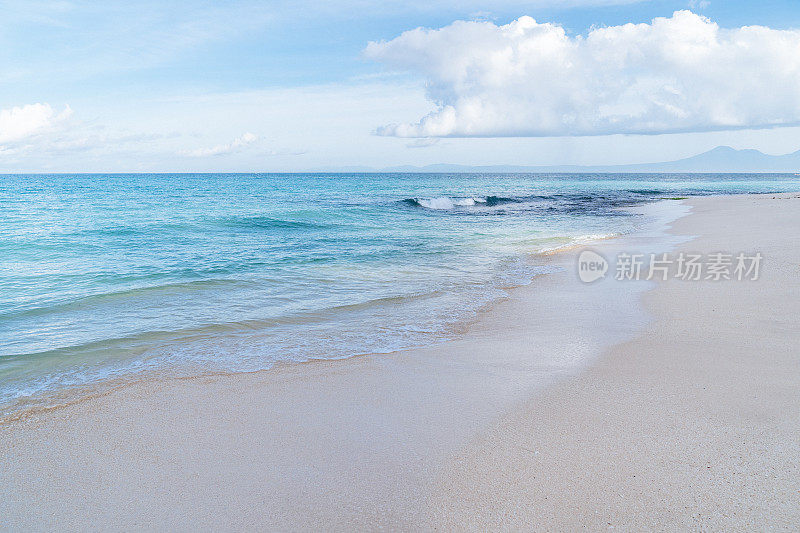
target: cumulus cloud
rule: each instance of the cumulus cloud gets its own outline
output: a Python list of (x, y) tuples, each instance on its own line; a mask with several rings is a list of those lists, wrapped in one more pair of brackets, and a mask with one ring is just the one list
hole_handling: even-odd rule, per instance
[(230, 143), (218, 145), (208, 148), (202, 148), (183, 152), (184, 155), (195, 157), (199, 157), (214, 156), (234, 153), (239, 151), (257, 140), (257, 136), (248, 132), (230, 142)]
[(68, 105), (60, 113), (56, 113), (49, 104), (38, 103), (0, 110), (0, 143), (10, 143), (22, 141), (33, 136), (51, 131), (55, 128), (58, 123), (66, 119), (73, 113)]
[(569, 36), (559, 24), (539, 23), (528, 16), (500, 26), (484, 21), (458, 21), (440, 29), (409, 30), (393, 40), (369, 43), (364, 55), (392, 67), (417, 73), (425, 77), (428, 97), (437, 109), (415, 123), (393, 124), (378, 128), (377, 134), (402, 137), (535, 136), (599, 135), (624, 133), (651, 134), (800, 125), (800, 31), (751, 26), (724, 30), (709, 19), (688, 11), (677, 11), (669, 18), (656, 18), (650, 23), (594, 28), (585, 35)]

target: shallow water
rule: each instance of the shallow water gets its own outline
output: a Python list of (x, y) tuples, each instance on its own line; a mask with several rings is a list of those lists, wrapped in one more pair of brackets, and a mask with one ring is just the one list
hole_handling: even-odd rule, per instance
[(0, 412), (47, 392), (155, 368), (174, 373), (188, 367), (221, 370), (256, 370), (284, 361), (345, 357), (437, 342), (455, 335), (455, 326), (472, 317), (478, 309), (503, 296), (503, 288), (524, 283), (546, 270), (530, 254), (633, 231), (644, 221), (620, 207), (681, 195), (800, 190), (796, 176), (716, 175), (456, 175), (434, 174), (290, 175), (159, 175), (0, 175)]

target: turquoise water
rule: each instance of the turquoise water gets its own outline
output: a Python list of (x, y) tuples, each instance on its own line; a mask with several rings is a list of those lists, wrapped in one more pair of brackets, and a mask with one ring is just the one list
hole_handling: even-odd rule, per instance
[(717, 176), (433, 175), (429, 174), (297, 175), (176, 175), (0, 175), (0, 412), (27, 405), (48, 393), (153, 368), (166, 373), (270, 368), (275, 362), (344, 357), (436, 342), (456, 335), (456, 326), (505, 293), (502, 288), (525, 283), (544, 270), (530, 254), (635, 230), (642, 221), (618, 208), (668, 196), (800, 190), (796, 176)]

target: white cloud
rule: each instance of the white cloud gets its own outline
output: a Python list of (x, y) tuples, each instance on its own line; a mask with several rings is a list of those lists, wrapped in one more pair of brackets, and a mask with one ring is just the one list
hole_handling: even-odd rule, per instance
[(257, 136), (248, 132), (235, 139), (229, 143), (217, 145), (209, 148), (202, 148), (183, 152), (184, 155), (195, 157), (199, 157), (214, 156), (234, 153), (239, 151), (257, 140)]
[(800, 30), (776, 30), (761, 26), (721, 29), (709, 19), (688, 11), (678, 11), (670, 18), (656, 18), (649, 24), (630, 24), (592, 29), (587, 35), (571, 37), (560, 26), (524, 17), (502, 27), (486, 21), (459, 21), (438, 30), (413, 29), (390, 41), (369, 43), (364, 55), (392, 67), (419, 73), (427, 80), (427, 96), (438, 108), (417, 122), (378, 127), (377, 134), (403, 137), (536, 136), (596, 135), (620, 133), (651, 134), (798, 125), (800, 121)]
[(410, 142), (405, 145), (409, 148), (425, 148), (436, 145), (441, 139), (437, 137), (420, 137), (422, 138), (417, 138)]
[(70, 116), (73, 112), (68, 105), (61, 113), (56, 113), (49, 104), (36, 103), (22, 106), (18, 106), (7, 109), (0, 110), (0, 143), (19, 142), (35, 135), (51, 131), (57, 124)]

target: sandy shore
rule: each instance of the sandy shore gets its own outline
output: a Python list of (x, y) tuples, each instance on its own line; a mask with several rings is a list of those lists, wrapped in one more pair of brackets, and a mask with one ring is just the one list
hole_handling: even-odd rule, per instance
[(437, 497), (431, 504), (436, 523), (453, 526), (552, 529), (693, 530), (737, 531), (796, 530), (800, 527), (800, 200), (800, 195), (714, 197), (692, 200), (693, 214), (677, 222), (672, 231), (699, 237), (680, 247), (688, 251), (761, 251), (765, 261), (761, 279), (753, 282), (667, 281), (645, 295), (646, 306), (657, 318), (637, 339), (614, 348), (585, 373), (561, 383), (510, 415), (463, 450), (441, 478)]
[(691, 199), (693, 213), (674, 224), (673, 234), (698, 237), (690, 242), (651, 230), (598, 247), (607, 255), (623, 250), (759, 251), (765, 256), (761, 279), (753, 282), (667, 281), (643, 295), (650, 322), (638, 302), (650, 284), (609, 280), (586, 286), (577, 280), (572, 253), (551, 259), (562, 272), (539, 277), (484, 314), (461, 340), (393, 354), (295, 365), (252, 374), (145, 382), (0, 427), (0, 528), (33, 530), (58, 529), (398, 529), (676, 529), (796, 529), (800, 524), (800, 254), (800, 198), (791, 195)]

